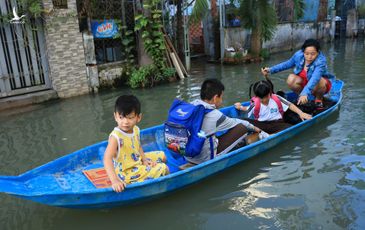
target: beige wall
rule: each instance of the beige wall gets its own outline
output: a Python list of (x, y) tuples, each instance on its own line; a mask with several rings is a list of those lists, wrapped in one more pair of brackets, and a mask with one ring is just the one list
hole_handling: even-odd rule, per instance
[(86, 72), (85, 58), (82, 33), (79, 30), (76, 5), (76, 0), (68, 0), (68, 9), (56, 9), (54, 8), (51, 0), (43, 0), (43, 5), (45, 9), (45, 27), (46, 35), (47, 51), (50, 69), (50, 77), (53, 87), (61, 98), (70, 97), (89, 93), (89, 83)]

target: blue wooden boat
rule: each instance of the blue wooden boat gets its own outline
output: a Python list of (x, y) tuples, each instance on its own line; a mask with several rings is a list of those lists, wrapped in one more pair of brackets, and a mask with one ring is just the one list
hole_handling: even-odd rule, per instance
[[(84, 175), (81, 171), (88, 169), (102, 167), (102, 156), (107, 145), (106, 141), (89, 146), (24, 173), (18, 176), (0, 176), (0, 192), (41, 203), (48, 205), (71, 208), (106, 208), (134, 203), (149, 200), (197, 182), (211, 175), (224, 170), (243, 161), (267, 150), (292, 137), (302, 131), (326, 118), (332, 113), (338, 109), (342, 98), (343, 81), (336, 80), (333, 85), (331, 91), (327, 97), (334, 102), (333, 106), (309, 120), (302, 122), (287, 129), (272, 135), (268, 138), (243, 147), (224, 155), (219, 156), (207, 162), (182, 170), (178, 170), (178, 166), (185, 163), (182, 159), (176, 159), (169, 154), (164, 147), (163, 138), (163, 125), (157, 126), (141, 131), (141, 137), (143, 148), (147, 151), (159, 149), (167, 152), (167, 159), (171, 174), (160, 178), (143, 182), (128, 185), (124, 191), (120, 193), (116, 193), (110, 188), (97, 189)], [(222, 108), (222, 112), (229, 116), (234, 117), (241, 116), (232, 105), (231, 107)], [(293, 92), (288, 94), (289, 99), (294, 96)]]

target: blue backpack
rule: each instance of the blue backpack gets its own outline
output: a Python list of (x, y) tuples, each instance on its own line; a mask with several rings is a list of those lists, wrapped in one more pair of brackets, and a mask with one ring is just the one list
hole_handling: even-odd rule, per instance
[[(204, 119), (205, 114), (213, 110), (207, 109), (202, 105), (196, 105), (196, 106), (178, 99), (175, 99), (172, 104), (169, 110), (168, 118), (164, 126), (164, 138), (166, 147), (173, 152), (184, 156), (193, 157), (200, 154), (206, 138), (205, 136), (199, 135), (201, 131), (201, 127)], [(212, 139), (210, 136), (211, 148), (212, 153)]]

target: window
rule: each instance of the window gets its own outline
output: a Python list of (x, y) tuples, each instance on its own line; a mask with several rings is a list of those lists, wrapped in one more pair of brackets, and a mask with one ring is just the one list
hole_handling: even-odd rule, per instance
[[(127, 30), (134, 30), (134, 1), (130, 0), (123, 1), (119, 0), (98, 0), (92, 1), (91, 7), (90, 11), (87, 11), (86, 0), (76, 0), (80, 28), (80, 32), (85, 31), (92, 31), (92, 28), (88, 28), (88, 17), (91, 21), (97, 21), (101, 22), (105, 20), (113, 20), (127, 26)], [(96, 58), (97, 64), (101, 64), (115, 62), (124, 60), (124, 48), (121, 41), (121, 38), (114, 39), (112, 38), (98, 38), (94, 37), (95, 54)], [(132, 51), (136, 57), (137, 55), (133, 49)]]
[(68, 8), (67, 5), (67, 0), (52, 0), (54, 8), (62, 9), (66, 9)]
[(109, 63), (112, 62), (121, 61), (122, 59), (121, 40), (119, 39), (94, 39), (96, 58), (97, 64)]

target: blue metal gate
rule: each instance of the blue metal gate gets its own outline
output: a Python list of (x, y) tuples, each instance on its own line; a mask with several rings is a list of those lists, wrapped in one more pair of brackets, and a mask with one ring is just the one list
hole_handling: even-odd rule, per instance
[[(16, 16), (18, 7), (15, 0), (2, 0), (0, 3), (0, 98), (33, 92), (51, 88), (51, 84), (49, 78), (49, 73), (43, 25), (41, 19), (33, 19), (26, 16), (17, 20)], [(14, 15), (13, 20), (4, 19), (6, 15)]]

